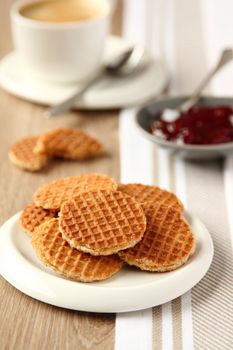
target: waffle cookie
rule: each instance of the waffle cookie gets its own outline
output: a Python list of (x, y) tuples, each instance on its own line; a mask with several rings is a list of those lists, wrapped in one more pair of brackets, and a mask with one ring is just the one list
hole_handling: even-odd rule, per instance
[(105, 175), (97, 174), (86, 174), (88, 175), (73, 176), (57, 180), (53, 182), (44, 185), (37, 190), (34, 196), (34, 201), (37, 206), (41, 206), (45, 209), (55, 210), (59, 211), (62, 204), (64, 202), (79, 194), (81, 192), (87, 190), (105, 189), (110, 190), (115, 190), (117, 187), (117, 183), (111, 178)]
[(161, 272), (174, 270), (183, 265), (194, 252), (195, 248), (195, 239), (190, 227), (185, 220), (180, 212), (174, 208), (158, 202), (154, 204), (142, 204), (147, 220), (147, 229), (141, 241), (136, 245), (134, 247), (118, 253), (121, 258), (130, 265), (136, 266), (143, 270)]
[(135, 198), (139, 203), (150, 202), (158, 202), (162, 204), (166, 204), (168, 206), (173, 206), (178, 210), (183, 211), (184, 207), (180, 200), (176, 197), (176, 195), (172, 193), (162, 189), (156, 186), (152, 186), (139, 184), (121, 184), (118, 186), (118, 190), (128, 194), (129, 195)]
[(12, 162), (13, 163), (18, 166), (26, 170), (31, 171), (37, 171), (43, 168), (48, 162), (48, 157), (45, 155), (39, 155), (34, 153), (33, 150), (37, 142), (38, 138), (37, 136), (29, 136), (31, 137), (26, 137), (17, 142), (10, 148), (9, 153), (9, 157)]
[(98, 141), (81, 130), (80, 129), (64, 128), (59, 128), (41, 135), (38, 139), (37, 143), (33, 151), (39, 154), (45, 154), (49, 156), (52, 156), (64, 158), (81, 160), (97, 156), (102, 153), (104, 149), (102, 144)]
[(57, 213), (46, 210), (40, 207), (38, 207), (33, 203), (29, 203), (24, 209), (20, 217), (20, 224), (24, 231), (27, 233), (32, 236), (39, 225), (48, 220), (57, 216)]
[(78, 281), (87, 282), (97, 281), (107, 279), (120, 270), (123, 264), (117, 255), (95, 257), (89, 254), (79, 251), (72, 247), (63, 239), (59, 230), (58, 219), (51, 219), (40, 226), (34, 236), (33, 235), (32, 243), (39, 257), (43, 263), (52, 268), (57, 272), (67, 277)]
[(113, 192), (102, 190), (103, 191), (84, 192), (62, 205), (59, 215), (59, 225), (63, 238), (67, 240), (70, 245), (82, 251), (95, 255), (109, 255), (133, 246), (141, 240), (146, 228), (146, 219), (142, 209), (138, 203), (131, 197), (121, 192), (117, 191)]

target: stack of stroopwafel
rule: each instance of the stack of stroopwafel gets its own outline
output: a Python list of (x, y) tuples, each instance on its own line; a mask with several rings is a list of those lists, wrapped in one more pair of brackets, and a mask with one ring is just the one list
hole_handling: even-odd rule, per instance
[(121, 269), (124, 262), (137, 267), (142, 270), (162, 272), (174, 270), (184, 264), (193, 253), (195, 249), (195, 239), (190, 227), (183, 217), (183, 205), (176, 196), (155, 186), (148, 186), (137, 184), (117, 185), (116, 181), (105, 175), (93, 174), (74, 176), (58, 180), (41, 186), (34, 195), (34, 203), (28, 205), (21, 215), (20, 222), (23, 229), (32, 236), (32, 244), (38, 256), (43, 263), (58, 273), (78, 281), (87, 282), (102, 280), (110, 277)]
[(46, 166), (51, 158), (56, 157), (75, 160), (82, 160), (96, 157), (104, 152), (104, 147), (100, 142), (86, 133), (79, 129), (67, 128), (59, 128), (37, 136), (32, 136), (24, 138), (14, 144), (9, 151), (9, 158), (13, 163), (23, 169), (30, 171), (38, 171)]

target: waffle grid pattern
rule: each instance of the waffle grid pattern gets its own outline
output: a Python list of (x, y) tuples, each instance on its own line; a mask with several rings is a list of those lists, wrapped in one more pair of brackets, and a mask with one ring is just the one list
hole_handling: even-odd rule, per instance
[(77, 159), (85, 159), (90, 157), (95, 156), (103, 152), (103, 147), (98, 141), (79, 129), (61, 128), (49, 132), (40, 136), (38, 140), (37, 144), (35, 148), (35, 152), (39, 154), (46, 154), (50, 156), (55, 156), (64, 158)]
[(117, 255), (95, 257), (72, 248), (62, 237), (59, 231), (58, 219), (52, 219), (41, 225), (34, 237), (32, 242), (34, 247), (42, 261), (60, 273), (68, 277), (79, 281), (88, 282), (107, 279), (120, 270), (123, 264)]
[(12, 162), (22, 168), (28, 170), (32, 171), (36, 171), (41, 169), (46, 165), (48, 161), (48, 157), (44, 155), (38, 155), (33, 152), (33, 150), (35, 146), (38, 139), (38, 137), (36, 136), (29, 136), (31, 137), (26, 137), (17, 142), (13, 145), (12, 146), (9, 151), (9, 157)]
[(167, 205), (168, 206), (173, 206), (178, 210), (184, 210), (183, 205), (180, 200), (176, 197), (176, 195), (172, 193), (162, 189), (156, 186), (152, 186), (139, 184), (120, 184), (118, 188), (118, 190), (128, 194), (129, 195), (135, 198), (139, 203), (156, 202)]
[(169, 207), (163, 204), (142, 204), (147, 220), (147, 228), (142, 240), (135, 246), (119, 253), (120, 257), (130, 264), (135, 265), (143, 269), (147, 269), (153, 271), (163, 271), (175, 269), (185, 262), (193, 252), (195, 248), (195, 239), (189, 226), (181, 215), (180, 212), (172, 207)]
[(55, 210), (59, 210), (63, 202), (69, 200), (77, 195), (81, 192), (87, 190), (106, 189), (110, 190), (114, 190), (118, 187), (115, 181), (109, 177), (99, 174), (88, 174), (90, 175), (73, 176), (58, 180), (44, 185), (37, 190), (34, 196), (34, 200), (37, 205), (47, 209)]
[(94, 192), (84, 192), (62, 206), (60, 214), (60, 228), (64, 238), (68, 240), (70, 244), (80, 249), (90, 250), (93, 255), (110, 254), (134, 245), (142, 238), (146, 227), (146, 218), (140, 206), (133, 198), (118, 191), (113, 192), (105, 191), (96, 191)]
[(38, 207), (33, 203), (29, 203), (25, 208), (22, 213), (20, 218), (20, 222), (21, 226), (25, 232), (26, 232), (30, 235), (33, 235), (37, 227), (47, 220), (49, 220), (57, 216), (57, 213), (46, 210), (40, 207)]

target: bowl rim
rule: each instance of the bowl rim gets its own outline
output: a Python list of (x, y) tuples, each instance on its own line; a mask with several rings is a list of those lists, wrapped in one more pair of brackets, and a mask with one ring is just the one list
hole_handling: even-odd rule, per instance
[[(159, 145), (163, 147), (172, 148), (178, 150), (204, 151), (221, 151), (230, 150), (233, 146), (233, 141), (231, 142), (222, 143), (211, 145), (202, 145), (182, 144), (178, 144), (174, 142), (165, 140), (157, 136), (152, 134), (142, 127), (139, 121), (139, 115), (144, 111), (160, 102), (168, 101), (172, 101), (189, 97), (189, 95), (179, 95), (177, 96), (165, 97), (163, 96), (157, 100), (143, 106), (136, 111), (135, 118), (135, 123), (137, 127), (140, 131), (146, 138)], [(215, 99), (232, 100), (232, 108), (233, 106), (233, 97), (229, 96), (222, 96), (202, 95), (201, 98), (206, 99)]]

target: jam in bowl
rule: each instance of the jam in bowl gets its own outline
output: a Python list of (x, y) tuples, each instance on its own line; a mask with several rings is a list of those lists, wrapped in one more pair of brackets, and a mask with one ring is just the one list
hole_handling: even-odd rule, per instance
[(233, 98), (209, 97), (202, 97), (197, 104), (185, 113), (173, 118), (169, 118), (162, 112), (166, 109), (175, 109), (185, 101), (187, 97), (177, 97), (159, 100), (139, 110), (136, 116), (136, 123), (145, 136), (152, 141), (160, 146), (174, 150), (178, 153), (187, 158), (193, 158), (197, 159), (221, 157), (233, 152)]
[(173, 120), (166, 120), (162, 112), (158, 113), (155, 119), (151, 124), (151, 133), (160, 137), (162, 137), (169, 141), (173, 141), (188, 144), (205, 145), (218, 144), (233, 141), (233, 109), (229, 106), (195, 106), (190, 109)]

